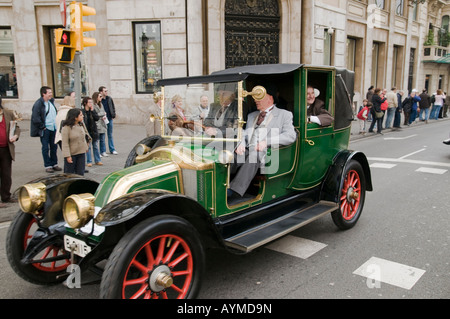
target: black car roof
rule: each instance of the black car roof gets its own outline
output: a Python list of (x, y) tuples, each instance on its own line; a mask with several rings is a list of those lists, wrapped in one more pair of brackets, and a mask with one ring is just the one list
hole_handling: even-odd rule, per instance
[(302, 67), (302, 64), (266, 64), (264, 65), (254, 65), (231, 68), (211, 73), (211, 75), (201, 76), (185, 77), (166, 79), (162, 79), (158, 81), (158, 85), (167, 85), (190, 84), (200, 83), (223, 82), (228, 82), (244, 80), (250, 75), (279, 74), (288, 73), (296, 70)]

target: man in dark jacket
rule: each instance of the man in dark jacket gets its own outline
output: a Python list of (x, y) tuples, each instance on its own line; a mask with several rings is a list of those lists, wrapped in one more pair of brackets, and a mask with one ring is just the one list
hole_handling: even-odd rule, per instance
[[(111, 154), (117, 155), (118, 153), (115, 148), (113, 138), (113, 120), (116, 116), (115, 107), (113, 100), (108, 94), (108, 89), (104, 86), (100, 86), (98, 91), (102, 96), (102, 104), (104, 108), (108, 121), (107, 127), (108, 147)], [(104, 156), (108, 156), (105, 151), (100, 155)]]
[(57, 151), (57, 144), (55, 144), (56, 126), (56, 118), (57, 110), (55, 106), (51, 88), (47, 86), (43, 86), (40, 90), (41, 97), (33, 104), (30, 128), (30, 135), (33, 137), (40, 137), (42, 148), (42, 154), (44, 162), (44, 165), (46, 172), (51, 173), (63, 170), (58, 166)]
[[(421, 99), (419, 102), (420, 113), (419, 114), (419, 120), (428, 123), (429, 113), (430, 113), (431, 99), (429, 95), (428, 96), (427, 91), (425, 88), (419, 96)], [(424, 113), (424, 117), (422, 116)]]

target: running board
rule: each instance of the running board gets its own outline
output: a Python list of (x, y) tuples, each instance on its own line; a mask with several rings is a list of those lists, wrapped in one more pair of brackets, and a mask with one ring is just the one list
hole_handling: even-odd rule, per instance
[(285, 235), (321, 217), (338, 209), (340, 207), (335, 203), (326, 201), (323, 201), (304, 209), (292, 212), (266, 223), (247, 230), (228, 238), (225, 238), (225, 242), (227, 246), (244, 252), (248, 252), (267, 243)]

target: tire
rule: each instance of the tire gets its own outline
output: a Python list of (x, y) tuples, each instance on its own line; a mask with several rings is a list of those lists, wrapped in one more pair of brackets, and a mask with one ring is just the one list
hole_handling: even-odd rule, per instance
[(150, 136), (145, 138), (135, 145), (128, 155), (124, 168), (126, 168), (134, 165), (137, 155), (135, 149), (136, 146), (140, 144), (144, 144), (151, 148), (153, 148), (157, 142), (163, 139), (159, 136), (153, 135), (155, 136)]
[[(13, 270), (22, 278), (34, 284), (43, 285), (52, 285), (63, 281), (66, 277), (57, 278), (58, 275), (66, 274), (66, 269), (70, 264), (70, 260), (66, 259), (53, 262), (25, 264), (21, 262), (24, 253), (29, 241), (37, 229), (37, 223), (33, 215), (18, 211), (8, 230), (6, 241), (6, 251), (8, 260)], [(54, 257), (64, 253), (63, 240), (61, 237), (61, 245), (51, 245), (42, 250), (36, 257), (35, 261), (39, 261), (39, 258)]]
[(366, 184), (364, 172), (360, 163), (351, 159), (345, 168), (343, 185), (340, 194), (339, 209), (332, 213), (332, 218), (336, 226), (341, 229), (344, 230), (352, 228), (357, 222), (360, 217), (364, 205), (366, 188)]
[[(174, 298), (181, 299), (195, 298), (199, 291), (205, 264), (204, 252), (197, 230), (184, 219), (170, 215), (160, 215), (145, 220), (130, 230), (117, 244), (109, 258), (104, 271), (100, 288), (100, 297), (110, 299), (145, 299)], [(160, 275), (174, 282), (164, 287), (156, 280)]]

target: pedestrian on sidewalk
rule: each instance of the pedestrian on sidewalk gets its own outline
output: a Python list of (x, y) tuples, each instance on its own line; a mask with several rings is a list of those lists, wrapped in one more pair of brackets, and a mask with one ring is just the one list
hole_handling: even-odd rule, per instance
[(55, 122), (56, 122), (56, 126), (55, 143), (56, 144), (61, 148), (61, 130), (63, 121), (65, 121), (67, 114), (69, 110), (75, 107), (75, 92), (70, 93), (64, 97), (63, 103), (58, 109)]
[(432, 108), (430, 115), (430, 119), (433, 119), (438, 120), (440, 110), (442, 107), (444, 103), (444, 101), (446, 97), (441, 89), (438, 89), (436, 93), (436, 94), (433, 95), (434, 99), (433, 105)]
[(116, 116), (115, 107), (113, 100), (108, 94), (108, 89), (104, 86), (100, 86), (98, 91), (101, 93), (102, 97), (102, 104), (106, 113), (108, 121), (107, 127), (107, 131), (108, 143), (109, 152), (114, 155), (117, 155), (118, 153), (115, 148), (114, 144), (113, 135), (113, 120)]
[(57, 151), (57, 145), (55, 144), (56, 126), (56, 118), (57, 110), (54, 103), (52, 89), (47, 86), (43, 86), (40, 90), (41, 97), (34, 103), (32, 110), (30, 129), (30, 133), (31, 137), (40, 137), (42, 155), (46, 172), (50, 173), (63, 170), (58, 166)]
[(386, 94), (387, 104), (388, 102), (388, 107), (386, 111), (386, 118), (385, 127), (386, 129), (390, 128), (395, 115), (396, 110), (398, 106), (398, 100), (396, 92), (397, 91), (396, 87), (394, 87)]
[(15, 147), (14, 143), (19, 140), (20, 132), (20, 128), (17, 124), (17, 119), (13, 111), (4, 109), (2, 105), (2, 100), (0, 96), (0, 191), (1, 199), (0, 208), (4, 208), (8, 206), (3, 203), (11, 203), (17, 201), (12, 198), (10, 190), (12, 185), (12, 161), (15, 160)]
[(375, 88), (374, 94), (372, 98), (372, 103), (373, 105), (371, 109), (371, 113), (373, 118), (373, 120), (369, 129), (369, 132), (373, 133), (374, 126), (377, 125), (377, 134), (382, 134), (381, 129), (382, 131), (382, 123), (384, 115), (381, 108), (382, 102), (383, 104), (386, 100), (385, 96), (382, 99), (381, 95), (383, 94), (381, 89), (377, 88), (376, 90)]
[[(92, 100), (94, 104), (94, 110), (97, 114), (99, 116), (99, 120), (96, 122), (98, 135), (98, 142), (99, 146), (98, 146), (100, 157), (109, 157), (106, 153), (106, 146), (105, 141), (107, 130), (107, 124), (108, 120), (105, 111), (101, 102), (103, 98), (99, 92), (94, 92), (92, 96)], [(98, 161), (97, 165), (102, 165), (104, 164)], [(93, 143), (97, 143), (95, 140)]]
[(366, 124), (366, 122), (370, 113), (370, 109), (372, 108), (372, 103), (367, 101), (367, 99), (364, 99), (363, 101), (363, 105), (361, 109), (358, 113), (357, 116), (359, 124), (359, 134), (365, 134)]
[(82, 109), (84, 123), (87, 130), (92, 139), (88, 149), (86, 158), (88, 167), (92, 167), (92, 161), (91, 148), (93, 151), (95, 164), (99, 165), (103, 165), (101, 162), (100, 153), (98, 147), (98, 138), (97, 123), (99, 119), (98, 115), (94, 109), (93, 100), (89, 97), (84, 97), (82, 103), (83, 108)]
[(401, 90), (397, 92), (397, 102), (398, 106), (397, 107), (394, 115), (393, 130), (400, 130), (401, 128), (400, 124), (401, 122), (402, 105), (402, 101), (403, 91), (401, 91)]
[(426, 89), (423, 89), (422, 93), (418, 96), (422, 99), (419, 102), (420, 113), (419, 114), (419, 121), (425, 121), (425, 123), (428, 123), (429, 116), (431, 103), (431, 99), (429, 95), (428, 94)]
[(68, 111), (67, 117), (63, 125), (61, 133), (62, 137), (62, 152), (64, 159), (64, 173), (72, 173), (84, 176), (85, 170), (85, 155), (88, 150), (88, 142), (90, 141), (90, 137), (84, 125), (83, 120), (84, 116), (82, 110), (78, 108), (74, 108)]

